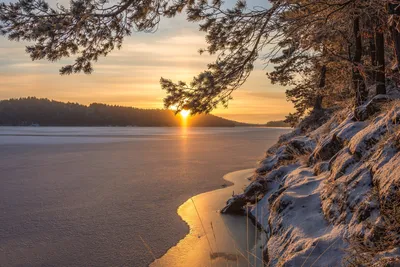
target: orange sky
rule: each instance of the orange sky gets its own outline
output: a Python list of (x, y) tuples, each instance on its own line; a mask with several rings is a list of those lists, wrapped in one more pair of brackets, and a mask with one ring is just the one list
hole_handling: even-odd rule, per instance
[[(198, 49), (206, 47), (203, 33), (198, 32), (196, 25), (187, 22), (181, 17), (162, 21), (160, 27), (156, 33), (152, 34), (139, 33), (127, 38), (121, 50), (112, 52), (105, 58), (101, 58), (94, 66), (95, 72), (90, 75), (80, 74), (68, 76), (59, 76), (58, 71), (63, 64), (70, 62), (74, 59), (67, 59), (62, 62), (52, 63), (45, 61), (31, 61), (28, 55), (24, 53), (24, 43), (9, 42), (5, 37), (0, 37), (0, 99), (31, 96), (44, 97), (56, 100), (76, 102), (86, 104), (97, 102), (144, 108), (163, 108), (162, 100), (165, 95), (159, 84), (160, 77), (168, 78), (174, 81), (180, 80), (189, 81), (194, 76), (206, 68), (207, 63), (213, 61), (211, 56), (197, 54)], [(228, 109), (218, 108), (212, 114), (239, 121), (257, 123), (264, 123), (271, 120), (283, 119), (292, 109), (292, 104), (285, 101), (284, 88), (270, 84), (265, 74), (266, 70), (259, 64), (246, 83), (234, 93)]]

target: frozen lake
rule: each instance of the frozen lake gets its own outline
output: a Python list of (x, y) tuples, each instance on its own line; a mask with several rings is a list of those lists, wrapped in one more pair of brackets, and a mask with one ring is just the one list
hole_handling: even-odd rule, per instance
[(154, 260), (139, 237), (144, 239), (158, 259), (188, 233), (188, 227), (177, 214), (177, 208), (192, 196), (221, 187), (225, 182), (222, 178), (225, 173), (255, 167), (257, 160), (261, 159), (266, 149), (275, 143), (279, 135), (286, 133), (289, 129), (259, 128), (189, 128), (81, 127), (0, 127), (0, 266), (145, 266)]

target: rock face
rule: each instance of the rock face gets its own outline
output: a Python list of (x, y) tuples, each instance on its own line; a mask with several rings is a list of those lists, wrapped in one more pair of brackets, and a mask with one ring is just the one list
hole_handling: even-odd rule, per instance
[(341, 115), (335, 115), (319, 128), (312, 127), (311, 131), (297, 130), (280, 138), (279, 142), (269, 150), (253, 177), (253, 181), (245, 191), (229, 200), (224, 212), (243, 213), (246, 205), (251, 205), (251, 215), (267, 234), (268, 238), (264, 248), (268, 266), (400, 266), (400, 103), (397, 99), (387, 104), (386, 97), (380, 96), (368, 103), (358, 111), (363, 120), (357, 121), (353, 111), (341, 111)]

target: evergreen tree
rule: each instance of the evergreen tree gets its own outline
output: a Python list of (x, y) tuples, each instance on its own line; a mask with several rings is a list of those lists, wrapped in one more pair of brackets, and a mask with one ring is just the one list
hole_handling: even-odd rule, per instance
[(166, 78), (161, 78), (161, 87), (166, 90), (165, 106), (177, 106), (179, 110), (190, 109), (192, 113), (208, 113), (220, 104), (227, 106), (233, 92), (243, 84), (252, 72), (256, 60), (274, 65), (274, 70), (266, 75), (272, 82), (288, 87), (287, 96), (295, 105), (296, 112), (288, 117), (290, 122), (298, 121), (311, 110), (329, 108), (352, 96), (356, 107), (363, 104), (368, 98), (368, 88), (374, 83), (377, 94), (386, 94), (385, 80), (393, 75), (387, 72), (387, 62), (398, 62), (400, 53), (398, 26), (399, 0), (270, 0), (268, 7), (248, 7), (245, 0), (239, 0), (234, 7), (228, 8), (219, 0), (182, 0), (178, 1), (122, 0), (112, 4), (106, 1), (72, 0), (70, 7), (51, 8), (44, 0), (20, 0), (16, 3), (1, 3), (0, 8), (0, 32), (13, 40), (26, 40), (34, 43), (26, 49), (33, 60), (46, 58), (53, 61), (76, 54), (76, 62), (60, 69), (61, 75), (79, 72), (92, 73), (92, 63), (122, 45), (124, 37), (136, 31), (155, 31), (162, 17), (171, 17), (186, 10), (188, 21), (200, 23), (200, 30), (205, 32), (208, 46), (199, 52), (218, 55), (216, 61), (209, 64), (208, 69), (198, 75), (190, 82), (181, 81), (175, 82)]

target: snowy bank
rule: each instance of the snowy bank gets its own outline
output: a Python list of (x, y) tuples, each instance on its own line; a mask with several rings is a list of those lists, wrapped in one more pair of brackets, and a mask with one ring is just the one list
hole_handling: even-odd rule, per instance
[(264, 247), (266, 266), (400, 266), (400, 101), (396, 97), (379, 95), (355, 111), (349, 110), (332, 111), (325, 115), (324, 123), (318, 127), (303, 127), (281, 137), (278, 143), (268, 150), (252, 178), (252, 182), (242, 193), (231, 198), (222, 212), (248, 214), (267, 234), (269, 238)]

